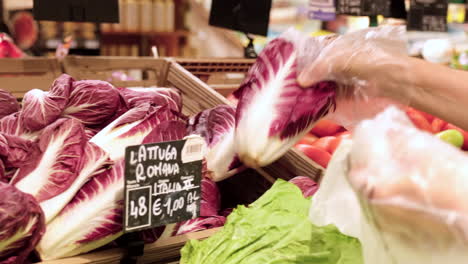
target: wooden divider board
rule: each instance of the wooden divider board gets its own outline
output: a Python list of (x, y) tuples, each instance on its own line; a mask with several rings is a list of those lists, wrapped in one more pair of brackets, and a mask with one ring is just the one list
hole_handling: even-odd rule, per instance
[(49, 58), (33, 58), (11, 59), (5, 59), (0, 59), (0, 89), (1, 89), (11, 92), (16, 98), (22, 98), (27, 91), (34, 89), (49, 90), (52, 83), (62, 72), (61, 65), (57, 59)]
[[(180, 250), (188, 240), (194, 239), (199, 240), (205, 239), (211, 236), (220, 230), (221, 228), (212, 229), (183, 235), (160, 240), (152, 244), (146, 245), (145, 244), (144, 255), (138, 259), (140, 264), (166, 263), (175, 259), (180, 258)], [(116, 248), (114, 249), (104, 250), (78, 256), (56, 260), (39, 262), (39, 264), (86, 264), (90, 263), (97, 264), (113, 264), (120, 263), (120, 261), (125, 255), (125, 249)]]
[(232, 73), (243, 73), (247, 72), (255, 61), (254, 59), (232, 58), (198, 58), (194, 59), (188, 58), (173, 58), (173, 60), (194, 75), (200, 75), (223, 72)]
[(226, 97), (236, 90), (242, 80), (232, 80), (219, 77), (226, 77), (226, 74), (232, 74), (234, 73), (243, 75), (248, 71), (255, 61), (254, 59), (232, 58), (205, 58), (201, 59), (179, 58), (174, 58), (173, 60), (191, 73), (210, 85), (215, 90), (222, 95)]

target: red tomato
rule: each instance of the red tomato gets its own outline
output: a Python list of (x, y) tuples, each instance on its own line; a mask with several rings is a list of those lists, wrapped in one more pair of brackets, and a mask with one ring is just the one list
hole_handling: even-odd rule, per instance
[(462, 147), (462, 150), (468, 150), (468, 131), (466, 131), (456, 126), (451, 124), (447, 124), (442, 131), (444, 131), (450, 129), (454, 129), (459, 131), (463, 134), (464, 138), (464, 143)]
[(306, 144), (310, 145), (314, 143), (314, 142), (318, 140), (319, 139), (315, 136), (311, 134), (308, 134), (304, 136), (305, 137), (301, 139), (297, 144), (297, 145), (300, 144)]
[(438, 133), (442, 131), (444, 131), (443, 130), (447, 124), (447, 122), (443, 120), (438, 118), (434, 118), (431, 125), (433, 133)]
[(233, 105), (237, 105), (238, 104), (238, 100), (232, 93), (230, 94), (226, 97), (232, 104), (233, 102)]
[(336, 134), (335, 136), (337, 137), (341, 137), (350, 138), (352, 135), (350, 131), (344, 131), (346, 132), (341, 132)]
[(423, 116), (430, 124), (434, 119), (435, 117), (429, 114), (410, 107), (409, 108), (408, 106), (406, 111), (417, 113), (417, 114)]
[(324, 168), (327, 168), (329, 162), (331, 158), (331, 154), (326, 151), (314, 146), (302, 144), (298, 145), (296, 145), (296, 149), (300, 150), (302, 152), (311, 159)]
[(311, 133), (319, 137), (332, 136), (339, 132), (342, 128), (342, 127), (329, 120), (321, 119), (323, 120), (318, 121), (313, 128), (312, 127)]
[(328, 137), (324, 137), (320, 138), (312, 144), (310, 145), (317, 147), (330, 153), (330, 147), (334, 140), (335, 142), (336, 138), (337, 137), (331, 136), (326, 136)]
[(416, 127), (420, 129), (428, 132), (433, 133), (432, 126), (426, 118), (418, 111), (412, 111), (411, 108), (406, 111), (406, 113), (407, 115)]

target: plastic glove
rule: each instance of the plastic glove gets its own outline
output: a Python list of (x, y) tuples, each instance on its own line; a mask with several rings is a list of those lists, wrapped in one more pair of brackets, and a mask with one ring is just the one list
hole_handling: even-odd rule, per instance
[(401, 89), (401, 85), (411, 85), (411, 77), (407, 68), (411, 67), (408, 61), (404, 27), (385, 26), (385, 27), (368, 29), (336, 37), (325, 46), (314, 60), (309, 61), (298, 80), (303, 87), (308, 87), (320, 81), (336, 81), (339, 85), (338, 104), (337, 114), (330, 118), (349, 128), (358, 121), (372, 117), (387, 107), (391, 101), (397, 101), (404, 104), (410, 100), (410, 89)]

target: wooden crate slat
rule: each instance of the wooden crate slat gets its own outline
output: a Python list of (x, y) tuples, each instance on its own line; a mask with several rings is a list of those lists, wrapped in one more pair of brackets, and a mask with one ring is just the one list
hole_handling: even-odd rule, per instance
[(60, 64), (58, 60), (49, 58), (32, 58), (10, 59), (6, 58), (0, 60), (0, 73), (38, 73), (55, 72), (60, 71)]
[(229, 104), (228, 100), (211, 88), (203, 82), (194, 76), (180, 65), (176, 64), (172, 64), (168, 71), (167, 81), (182, 92), (184, 99), (188, 98), (192, 100), (198, 104), (198, 109), (191, 109), (193, 112), (189, 114), (195, 114), (206, 109), (212, 108), (221, 104)]
[[(145, 245), (144, 254), (139, 260), (139, 263), (144, 264), (148, 263), (148, 264), (172, 259), (172, 258), (180, 256), (180, 250), (188, 240), (194, 239), (199, 240), (207, 238), (218, 232), (222, 228), (216, 228), (208, 230), (192, 233), (160, 240), (152, 244)], [(75, 257), (66, 258), (58, 260), (46, 261), (40, 262), (40, 264), (86, 264), (90, 263), (97, 264), (101, 264), (120, 263), (120, 261), (124, 256), (126, 252), (122, 249), (118, 248), (100, 251)]]
[(112, 72), (120, 70), (138, 70), (153, 71), (152, 77), (146, 80), (122, 82), (120, 81), (115, 81), (115, 85), (128, 86), (148, 86), (149, 84), (154, 85), (163, 86), (166, 78), (166, 74), (169, 63), (163, 59), (132, 57), (90, 57), (70, 56), (65, 59), (64, 63), (65, 71), (77, 79), (95, 79), (111, 81), (114, 85), (114, 81), (110, 80)]
[(0, 59), (0, 89), (1, 89), (11, 92), (16, 98), (22, 98), (27, 91), (34, 89), (48, 90), (53, 82), (62, 72), (62, 71), (59, 61), (55, 59), (45, 58), (24, 58), (20, 59)]

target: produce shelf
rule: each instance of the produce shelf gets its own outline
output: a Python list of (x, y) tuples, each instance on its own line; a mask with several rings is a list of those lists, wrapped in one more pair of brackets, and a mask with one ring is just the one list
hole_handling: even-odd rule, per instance
[[(69, 56), (60, 62), (54, 59), (22, 59), (0, 60), (0, 72), (2, 80), (9, 77), (3, 77), (11, 74), (20, 76), (15, 79), (20, 81), (10, 83), (8, 88), (5, 82), (1, 82), (3, 86), (20, 98), (24, 93), (33, 88), (48, 89), (55, 78), (62, 73), (67, 73), (77, 80), (91, 79), (108, 81), (118, 87), (148, 87), (153, 86), (177, 88), (181, 92), (183, 99), (184, 114), (193, 115), (207, 109), (223, 104), (231, 104), (227, 99), (189, 71), (206, 72), (211, 67), (213, 73), (230, 73), (237, 70), (237, 73), (245, 73), (250, 66), (251, 62), (243, 60), (217, 61), (189, 61), (179, 63), (173, 59), (168, 59), (145, 57), (89, 57)], [(278, 161), (268, 166), (257, 170), (250, 169), (219, 184), (223, 197), (224, 208), (233, 208), (240, 204), (249, 204), (257, 199), (270, 188), (273, 182), (277, 179), (289, 180), (299, 175), (309, 177), (318, 182), (322, 176), (322, 168), (297, 151), (291, 150)], [(213, 229), (205, 231), (160, 240), (153, 244), (145, 245), (145, 255), (140, 258), (140, 263), (166, 263), (177, 260), (180, 256), (180, 249), (188, 239), (201, 239), (209, 237), (220, 229)], [(125, 249), (114, 248), (98, 250), (92, 253), (70, 258), (41, 262), (48, 264), (119, 263), (125, 255)], [(138, 72), (134, 81), (120, 81), (113, 79), (113, 75), (116, 71), (131, 72)], [(29, 75), (40, 75), (32, 81)], [(235, 86), (235, 84), (225, 84), (225, 86)]]

